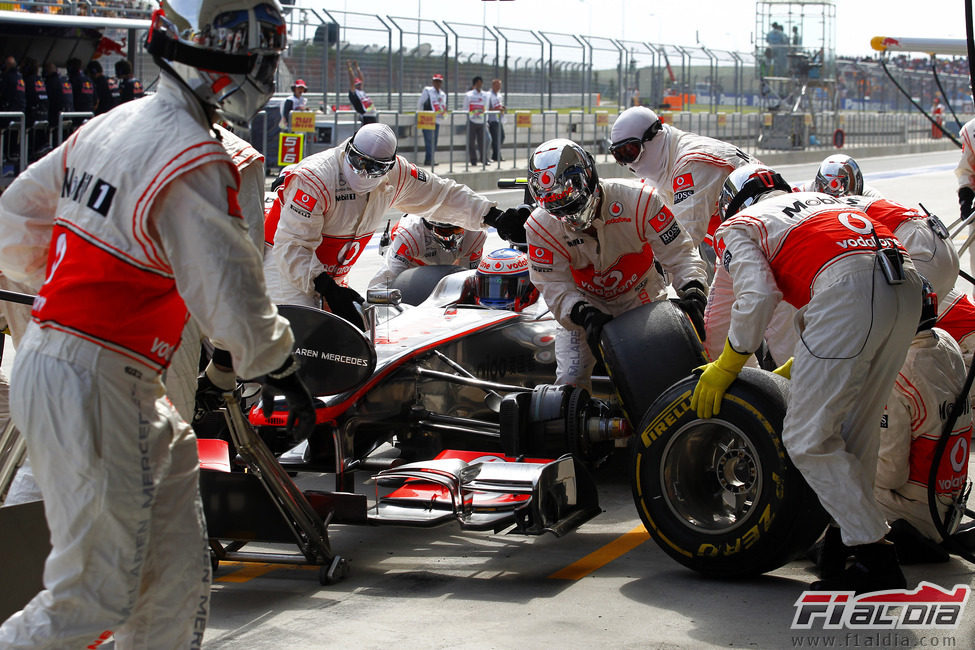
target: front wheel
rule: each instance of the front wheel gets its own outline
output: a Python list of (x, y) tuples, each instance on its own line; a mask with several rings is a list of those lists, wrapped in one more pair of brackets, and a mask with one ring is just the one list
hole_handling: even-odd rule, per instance
[(703, 574), (715, 577), (741, 577), (772, 571), (802, 554), (826, 527), (827, 517), (816, 497), (787, 455), (780, 436), (787, 400), (788, 382), (770, 373), (746, 367), (726, 393), (718, 417), (702, 420), (690, 408), (690, 399), (698, 377), (688, 377), (669, 388), (648, 408), (632, 441), (631, 481), (635, 504), (649, 533), (663, 550), (680, 563)]

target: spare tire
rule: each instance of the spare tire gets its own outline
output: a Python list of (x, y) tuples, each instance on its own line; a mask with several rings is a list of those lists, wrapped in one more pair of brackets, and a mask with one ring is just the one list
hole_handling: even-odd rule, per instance
[(415, 306), (424, 301), (431, 293), (442, 278), (467, 269), (456, 265), (426, 265), (411, 268), (399, 274), (390, 285), (390, 289), (399, 289), (402, 294), (402, 303)]
[(788, 381), (764, 370), (745, 368), (726, 394), (717, 417), (701, 420), (690, 407), (690, 399), (698, 377), (688, 377), (668, 389), (646, 412), (631, 442), (631, 478), (634, 501), (646, 528), (660, 547), (681, 564), (710, 577), (743, 577), (771, 571), (800, 556), (822, 532), (829, 521), (816, 496), (787, 456), (780, 435), (787, 402)]
[(693, 369), (707, 362), (702, 343), (685, 313), (668, 299), (639, 306), (609, 321), (602, 330), (600, 343), (604, 362), (630, 423), (634, 426), (659, 395), (676, 382), (688, 376)]

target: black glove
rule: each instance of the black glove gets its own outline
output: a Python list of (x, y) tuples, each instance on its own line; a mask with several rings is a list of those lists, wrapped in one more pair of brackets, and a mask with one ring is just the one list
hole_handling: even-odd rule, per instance
[(599, 350), (599, 345), (602, 327), (614, 317), (585, 302), (578, 302), (573, 307), (570, 313), (570, 320), (584, 329), (586, 334), (587, 344), (597, 359), (601, 357)]
[(269, 418), (274, 411), (274, 394), (279, 393), (284, 395), (289, 411), (286, 427), (287, 432), (297, 443), (305, 439), (314, 431), (316, 415), (312, 396), (298, 374), (298, 361), (292, 353), (279, 369), (264, 376), (262, 381), (261, 406), (265, 418)]
[(975, 211), (975, 190), (967, 186), (963, 186), (958, 189), (958, 195), (960, 210), (960, 218), (964, 221), (968, 219)]
[(688, 315), (702, 342), (706, 339), (704, 321), (704, 315), (707, 303), (707, 293), (703, 284), (695, 280), (688, 283), (678, 291), (677, 305)]
[(212, 355), (212, 359), (199, 376), (194, 406), (193, 423), (197, 422), (210, 413), (224, 407), (224, 402), (223, 394), (236, 389), (237, 384), (231, 354), (227, 351), (219, 348), (215, 348)]
[(484, 223), (497, 229), (499, 236), (506, 241), (513, 243), (524, 243), (527, 238), (525, 227), (525, 223), (531, 214), (531, 210), (527, 206), (523, 205), (516, 208), (510, 208), (502, 212), (496, 208), (492, 207), (488, 214), (483, 218)]
[(314, 285), (317, 292), (325, 299), (329, 311), (341, 317), (355, 325), (361, 330), (366, 330), (362, 317), (356, 308), (355, 303), (363, 304), (365, 299), (352, 288), (338, 285), (332, 277), (324, 272), (315, 278)]

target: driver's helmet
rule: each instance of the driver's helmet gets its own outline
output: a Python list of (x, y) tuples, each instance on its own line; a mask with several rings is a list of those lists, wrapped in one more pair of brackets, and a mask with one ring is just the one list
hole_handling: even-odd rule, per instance
[(863, 178), (860, 168), (854, 159), (847, 155), (841, 154), (835, 154), (826, 158), (821, 164), (814, 180), (814, 190), (835, 197), (850, 195), (860, 195), (863, 191)]
[(458, 249), (465, 231), (462, 227), (450, 223), (433, 221), (423, 218), (422, 221), (434, 239), (444, 251), (452, 252)]
[(475, 297), (478, 304), (497, 309), (506, 309), (518, 312), (537, 301), (539, 293), (529, 279), (529, 259), (526, 253), (513, 249), (505, 248), (491, 252), (482, 258), (475, 273)]
[(552, 139), (538, 146), (528, 160), (528, 186), (532, 196), (539, 206), (574, 230), (584, 230), (588, 228), (597, 213), (600, 195), (598, 176), (592, 155), (573, 141), (566, 139)]
[(750, 206), (767, 194), (774, 191), (791, 192), (792, 188), (779, 173), (763, 165), (755, 164), (747, 164), (732, 171), (724, 182), (718, 201), (718, 210), (722, 222), (733, 216), (743, 208)]
[(279, 59), (286, 46), (287, 27), (278, 0), (161, 0), (161, 9), (154, 11), (145, 47), (160, 67), (174, 74), (206, 105), (213, 107), (219, 116), (240, 127), (248, 127), (250, 121), (264, 106), (275, 91), (274, 77)]

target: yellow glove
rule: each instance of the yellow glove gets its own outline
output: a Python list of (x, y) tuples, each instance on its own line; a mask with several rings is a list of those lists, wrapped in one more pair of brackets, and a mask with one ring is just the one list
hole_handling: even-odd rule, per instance
[(721, 401), (728, 388), (740, 372), (747, 360), (752, 354), (743, 354), (734, 350), (727, 339), (723, 351), (715, 361), (698, 368), (702, 372), (691, 399), (691, 408), (696, 411), (698, 416), (702, 418), (709, 418), (719, 413)]
[(788, 361), (771, 372), (787, 379), (791, 380), (791, 373), (794, 357), (790, 357)]

